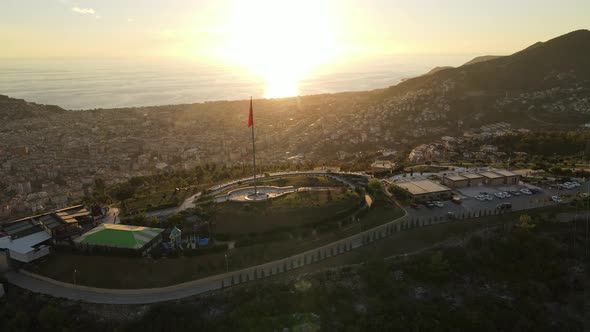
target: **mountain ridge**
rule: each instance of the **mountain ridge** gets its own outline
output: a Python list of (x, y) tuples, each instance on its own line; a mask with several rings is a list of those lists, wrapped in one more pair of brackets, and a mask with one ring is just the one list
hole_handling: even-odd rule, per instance
[(23, 99), (12, 98), (8, 96), (0, 94), (0, 119), (7, 120), (22, 119), (39, 116), (40, 117), (49, 116), (53, 114), (67, 112), (65, 109), (55, 105), (48, 105), (29, 102)]
[[(437, 126), (443, 124), (445, 128), (452, 128), (457, 121), (468, 123), (487, 120), (525, 120), (534, 112), (534, 118), (540, 119), (539, 123), (547, 123), (552, 121), (541, 120), (542, 114), (553, 114), (557, 120), (575, 122), (585, 119), (586, 115), (581, 118), (563, 117), (564, 112), (590, 113), (590, 106), (587, 111), (584, 104), (590, 97), (590, 56), (590, 30), (577, 30), (544, 42), (538, 42), (511, 55), (491, 58), (487, 56), (475, 58), (465, 65), (454, 68), (439, 67), (434, 73), (408, 79), (396, 85), (377, 90), (305, 96), (259, 101), (260, 109), (267, 104), (282, 107), (295, 101), (310, 105), (321, 99), (339, 100), (346, 107), (349, 98), (362, 98), (363, 113), (384, 112), (383, 119), (390, 118), (397, 124), (400, 118), (415, 124), (419, 123), (425, 126)], [(29, 103), (23, 100), (0, 96), (0, 118), (9, 119), (17, 117), (46, 116), (67, 111), (57, 106)], [(126, 110), (179, 108), (190, 109), (202, 103), (120, 109)], [(353, 106), (348, 106), (349, 110), (342, 109), (339, 114), (350, 114), (359, 111)], [(219, 102), (208, 102), (207, 104), (223, 108)], [(426, 118), (438, 119), (431, 123)], [(426, 116), (422, 113), (431, 113), (435, 116)], [(578, 104), (576, 97), (583, 101)]]
[[(422, 76), (407, 80), (395, 86), (390, 86), (387, 90), (392, 93), (403, 92), (411, 88), (417, 88), (421, 85), (440, 78), (448, 78), (464, 73), (470, 83), (474, 83), (473, 87), (480, 87), (481, 83), (473, 79), (483, 80), (481, 76), (491, 77), (506, 83), (504, 90), (523, 87), (513, 83), (508, 75), (514, 77), (519, 74), (533, 74), (532, 78), (537, 79), (542, 69), (559, 70), (565, 71), (571, 68), (581, 68), (585, 79), (590, 79), (590, 55), (590, 30), (577, 30), (544, 42), (536, 43), (527, 48), (510, 55), (472, 64), (438, 72), (428, 76)], [(522, 84), (522, 79), (515, 81)], [(544, 81), (544, 77), (540, 77), (540, 81)], [(531, 63), (525, 66), (524, 62)]]

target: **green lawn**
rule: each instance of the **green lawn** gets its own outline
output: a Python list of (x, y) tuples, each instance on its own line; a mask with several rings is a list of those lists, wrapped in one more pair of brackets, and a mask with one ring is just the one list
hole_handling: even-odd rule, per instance
[[(322, 176), (287, 176), (280, 178), (270, 178), (270, 179), (262, 177), (257, 179), (257, 186), (268, 186), (285, 187), (289, 186), (298, 187), (343, 187), (345, 186), (342, 182), (329, 178)], [(240, 188), (249, 187), (253, 185), (251, 182), (239, 185), (228, 190), (224, 193), (235, 190)]]
[[(98, 256), (59, 253), (50, 255), (39, 263), (28, 265), (27, 269), (54, 279), (73, 283), (73, 272), (76, 268), (76, 283), (85, 285), (109, 288), (143, 288), (167, 286), (200, 278), (226, 271), (224, 252), (197, 256), (152, 260), (134, 257)], [(452, 236), (456, 236), (492, 224), (498, 224), (497, 218), (489, 217), (476, 220), (468, 220), (420, 228), (398, 233), (391, 237), (354, 251), (320, 262), (321, 266), (334, 266), (362, 262), (371, 257), (387, 256), (417, 250)], [(235, 249), (228, 252), (230, 270), (238, 269), (285, 257), (321, 246), (356, 233), (360, 229), (351, 227), (300, 240), (296, 239), (261, 244)], [(303, 272), (318, 269), (317, 264), (297, 271)], [(372, 217), (371, 212), (365, 216)]]
[[(73, 282), (73, 270), (77, 270), (76, 278), (78, 283), (97, 287), (124, 288), (144, 288), (165, 286), (192, 280), (219, 273), (225, 272), (225, 260), (223, 251), (199, 256), (186, 256), (178, 258), (167, 258), (156, 260), (134, 257), (127, 257), (107, 256), (55, 253), (38, 263), (28, 265), (26, 268), (34, 272), (62, 281)], [(247, 246), (240, 246), (230, 251), (228, 256), (230, 269), (238, 269), (282, 258), (321, 246), (352, 235), (360, 231), (360, 224), (349, 224), (342, 227), (337, 226), (333, 229), (319, 230), (313, 236), (310, 230), (305, 236), (301, 236), (301, 227), (295, 227), (284, 231), (278, 232), (279, 238), (269, 241), (258, 241), (258, 237)], [(379, 204), (375, 206), (360, 218), (365, 225), (375, 225), (388, 222), (401, 215), (402, 210), (398, 208), (379, 208)], [(290, 206), (291, 202), (288, 200), (279, 205)]]
[(236, 202), (225, 202), (217, 205), (215, 228), (216, 233), (230, 235), (248, 234), (266, 232), (278, 229), (317, 224), (327, 220), (332, 220), (336, 216), (346, 217), (347, 211), (353, 212), (355, 206), (359, 204), (360, 199), (358, 194), (343, 188), (335, 190), (299, 192), (290, 194), (262, 202), (252, 202), (248, 203)]
[(184, 200), (192, 195), (195, 192), (190, 190), (189, 191), (183, 190), (178, 191), (174, 190), (163, 190), (165, 191), (142, 192), (137, 193), (135, 196), (129, 199), (125, 200), (126, 214), (133, 214), (143, 210), (147, 211), (173, 207), (180, 205)]
[(164, 230), (160, 229), (143, 227), (131, 227), (120, 225), (104, 224), (89, 231), (76, 240), (82, 244), (104, 246), (113, 246), (121, 248), (130, 248), (135, 249), (140, 248), (148, 242), (160, 234)]
[(269, 179), (261, 178), (260, 183), (264, 185), (274, 186), (278, 186), (311, 187), (335, 187), (344, 186), (344, 184), (338, 181), (322, 176), (288, 176), (283, 178), (273, 179)]
[(398, 218), (404, 215), (404, 211), (396, 205), (392, 203), (388, 203), (382, 200), (378, 200), (374, 202), (374, 203), (368, 213), (359, 216), (360, 221), (362, 224), (363, 229), (369, 229), (384, 223), (384, 221), (390, 221)]

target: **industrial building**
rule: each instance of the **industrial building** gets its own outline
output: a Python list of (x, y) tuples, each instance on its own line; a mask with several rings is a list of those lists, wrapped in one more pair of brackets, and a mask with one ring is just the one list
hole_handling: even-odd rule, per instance
[(484, 178), (484, 184), (493, 186), (497, 185), (501, 185), (504, 184), (505, 178), (504, 176), (499, 174), (495, 172), (487, 171), (489, 172), (480, 172), (479, 174), (483, 176)]
[(484, 178), (482, 175), (475, 173), (462, 173), (461, 175), (469, 180), (468, 182), (468, 186), (475, 186), (480, 185), (484, 183)]
[(89, 210), (79, 205), (58, 210), (9, 222), (0, 226), (0, 250), (8, 253), (9, 257), (15, 260), (26, 263), (47, 255), (50, 251), (50, 244), (70, 240), (74, 237), (79, 236), (83, 231), (84, 227), (92, 226), (94, 221)]
[(469, 180), (468, 178), (461, 175), (447, 175), (443, 176), (443, 184), (451, 188), (460, 188), (465, 187), (469, 185)]
[(503, 176), (504, 180), (504, 184), (509, 185), (518, 184), (520, 180), (520, 175), (517, 174), (513, 172), (506, 170), (494, 170), (494, 172), (498, 174)]
[(459, 188), (484, 184), (493, 186), (498, 185), (511, 185), (518, 184), (520, 180), (520, 175), (510, 171), (504, 170), (492, 170), (476, 173), (470, 173), (450, 174), (443, 176), (443, 183), (450, 188)]
[(419, 202), (434, 200), (447, 200), (451, 198), (452, 194), (451, 189), (443, 185), (434, 182), (429, 180), (419, 180), (417, 181), (412, 181), (395, 183), (400, 187), (406, 190), (414, 201)]
[(136, 226), (116, 224), (102, 224), (87, 232), (73, 241), (80, 247), (91, 247), (108, 250), (113, 249), (123, 251), (135, 252), (144, 255), (148, 253), (155, 247), (162, 242), (162, 233), (165, 229)]

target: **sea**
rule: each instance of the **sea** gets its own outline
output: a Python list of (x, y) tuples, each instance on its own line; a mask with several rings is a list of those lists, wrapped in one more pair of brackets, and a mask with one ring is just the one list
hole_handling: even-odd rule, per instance
[[(180, 104), (222, 100), (238, 100), (264, 97), (267, 84), (265, 78), (248, 69), (184, 60), (144, 58), (136, 59), (92, 59), (53, 58), (49, 59), (0, 59), (0, 94), (37, 103), (57, 105), (66, 109), (76, 110)], [(397, 84), (403, 80), (423, 74), (437, 66), (458, 66), (470, 60), (475, 55), (413, 55), (379, 57), (319, 66), (297, 81), (298, 95), (306, 95), (378, 89)]]

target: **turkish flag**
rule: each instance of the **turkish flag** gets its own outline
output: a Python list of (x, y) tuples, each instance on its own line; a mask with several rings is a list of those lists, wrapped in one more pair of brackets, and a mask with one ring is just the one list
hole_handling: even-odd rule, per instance
[(252, 99), (251, 97), (249, 113), (248, 124), (248, 128), (252, 127), (253, 125), (253, 110), (252, 103)]

